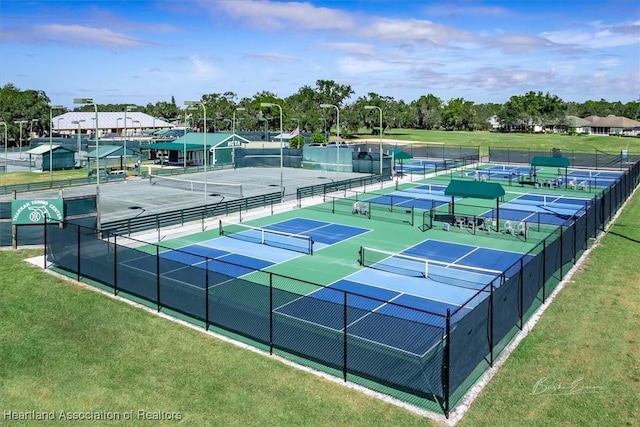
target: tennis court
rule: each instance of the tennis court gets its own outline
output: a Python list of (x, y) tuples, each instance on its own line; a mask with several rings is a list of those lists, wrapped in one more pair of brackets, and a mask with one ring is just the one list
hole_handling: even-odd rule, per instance
[[(499, 212), (500, 219), (553, 225), (560, 226), (565, 225), (584, 213), (592, 203), (591, 199), (553, 194), (519, 193), (516, 197), (500, 205)], [(491, 218), (495, 217), (495, 208), (481, 214), (482, 217)]]
[(394, 206), (427, 210), (447, 203), (451, 201), (451, 196), (446, 196), (444, 193), (446, 186), (433, 184), (426, 184), (394, 191), (385, 195), (379, 195), (366, 199), (367, 202), (390, 206)]
[[(360, 263), (364, 268), (325, 287), (276, 308), (275, 313), (336, 331), (343, 331), (345, 326), (342, 313), (346, 298), (347, 314), (347, 328), (351, 336), (378, 343), (422, 357), (442, 339), (442, 317), (450, 310), (453, 314), (452, 321), (457, 322), (489, 295), (489, 284), (496, 288), (502, 284), (508, 271), (522, 259), (531, 257), (519, 253), (478, 247), (436, 240), (428, 239), (398, 254), (365, 247), (360, 248)], [(481, 299), (477, 297), (478, 291), (483, 291)], [(425, 338), (425, 329), (430, 331)], [(390, 329), (396, 333), (389, 334)]]
[(397, 164), (394, 169), (396, 172), (403, 173), (409, 173), (429, 171), (448, 169), (454, 167), (457, 162), (453, 159), (431, 158), (412, 158), (414, 159), (403, 160), (401, 164)]
[[(220, 222), (219, 237), (160, 253), (160, 272), (162, 276), (203, 288), (207, 286), (200, 273), (196, 272), (197, 280), (185, 280), (185, 276), (192, 276), (193, 267), (210, 270), (208, 286), (215, 286), (226, 282), (231, 277), (240, 277), (304, 255), (311, 255), (316, 251), (367, 232), (368, 229), (303, 218), (294, 218), (276, 223), (259, 228), (241, 224)], [(155, 254), (126, 260), (120, 265), (141, 272), (155, 273), (158, 268)]]

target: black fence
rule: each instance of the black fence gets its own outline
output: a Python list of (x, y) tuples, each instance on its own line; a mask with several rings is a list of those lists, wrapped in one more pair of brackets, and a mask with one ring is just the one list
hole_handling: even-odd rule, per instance
[(220, 216), (228, 216), (232, 214), (238, 214), (241, 222), (243, 213), (253, 209), (270, 207), (273, 214), (273, 207), (281, 202), (283, 197), (281, 191), (239, 199), (229, 200), (200, 206), (128, 218), (101, 223), (101, 230), (106, 234), (128, 234), (150, 230), (179, 225), (195, 221), (202, 221), (204, 230), (204, 222), (208, 219)]
[[(446, 145), (436, 144), (438, 145), (421, 143), (411, 144), (393, 144), (383, 143), (383, 152), (386, 154), (395, 149), (398, 149), (408, 153), (414, 158), (428, 159), (445, 161), (452, 160), (469, 163), (480, 160), (480, 150), (478, 146), (473, 147), (467, 146)], [(380, 146), (381, 145), (369, 142), (364, 143), (356, 143), (355, 146), (356, 151), (363, 152), (371, 151), (372, 152), (379, 152)]]
[(622, 170), (630, 168), (636, 163), (640, 161), (640, 155), (631, 155), (624, 150), (618, 153), (608, 153), (596, 149), (592, 153), (578, 152), (570, 150), (563, 150), (556, 148), (549, 150), (534, 150), (518, 148), (493, 148), (489, 147), (489, 162), (505, 164), (530, 164), (533, 157), (541, 156), (544, 157), (563, 157), (569, 159), (571, 167), (579, 167), (601, 169), (617, 169)]
[[(632, 193), (640, 181), (640, 163), (635, 163), (611, 186), (595, 196), (582, 215), (567, 224), (557, 227), (532, 250), (504, 272), (504, 279), (499, 286), (487, 285), (461, 307), (474, 308), (464, 315), (460, 312), (432, 313), (409, 307), (397, 306), (412, 315), (395, 316), (367, 310), (362, 302), (374, 298), (324, 287), (307, 281), (259, 270), (251, 272), (250, 279), (239, 279), (238, 269), (246, 274), (249, 268), (185, 253), (188, 264), (161, 256), (168, 249), (157, 244), (150, 255), (147, 243), (70, 223), (46, 225), (46, 259), (57, 267), (76, 275), (77, 280), (90, 279), (106, 285), (116, 294), (131, 295), (149, 302), (158, 310), (181, 313), (203, 323), (203, 327), (249, 341), (255, 346), (325, 371), (342, 378), (395, 396), (421, 407), (437, 406), (447, 416), (484, 371), (495, 362), (496, 358), (558, 284)], [(327, 188), (314, 188), (300, 189), (298, 199), (327, 192)], [(314, 298), (312, 294), (317, 291), (336, 293), (328, 297)], [(366, 313), (367, 324), (349, 322), (353, 318), (359, 318)], [(330, 183), (332, 190), (343, 189), (348, 183)], [(303, 320), (295, 313), (304, 313), (317, 321)], [(202, 268), (193, 266), (195, 257), (200, 257)], [(358, 184), (372, 184), (375, 177)], [(305, 291), (298, 293), (290, 291), (297, 288)]]
[[(60, 189), (71, 187), (91, 185), (97, 184), (97, 176), (89, 176), (85, 178), (78, 178), (57, 180), (19, 184), (0, 186), (0, 195), (11, 195), (11, 194)], [(120, 182), (125, 180), (124, 175), (107, 175), (101, 176), (100, 183), (116, 182)]]

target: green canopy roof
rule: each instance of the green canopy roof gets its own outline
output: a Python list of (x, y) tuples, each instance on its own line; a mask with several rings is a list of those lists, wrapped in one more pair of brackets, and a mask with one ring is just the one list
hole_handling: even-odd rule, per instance
[(402, 160), (411, 159), (414, 157), (409, 153), (396, 148), (390, 151), (390, 154), (393, 155), (395, 160)]
[(445, 190), (445, 195), (473, 198), (488, 199), (497, 199), (505, 195), (505, 191), (499, 183), (495, 183), (483, 181), (472, 181), (452, 180)]
[(531, 166), (536, 166), (559, 167), (567, 167), (571, 164), (568, 158), (557, 156), (549, 157), (541, 156), (537, 156), (532, 158), (531, 162)]
[(203, 144), (185, 143), (187, 144), (172, 142), (161, 142), (163, 143), (145, 144), (141, 145), (141, 149), (162, 150), (171, 150), (184, 151), (182, 150), (191, 151), (202, 151), (204, 148)]

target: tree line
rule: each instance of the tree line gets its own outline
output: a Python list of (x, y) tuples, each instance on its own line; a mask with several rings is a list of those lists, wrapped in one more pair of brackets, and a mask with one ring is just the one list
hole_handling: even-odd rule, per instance
[[(317, 80), (314, 86), (304, 86), (289, 97), (280, 98), (270, 91), (259, 92), (252, 97), (240, 98), (233, 92), (203, 94), (198, 101), (199, 105), (190, 108), (177, 105), (173, 96), (170, 100), (137, 106), (136, 110), (160, 119), (204, 130), (204, 109), (207, 113), (207, 131), (230, 131), (233, 125), (232, 118), (236, 112), (235, 130), (280, 130), (280, 109), (276, 107), (261, 107), (262, 103), (276, 104), (282, 108), (282, 128), (286, 132), (299, 126), (300, 132), (325, 133), (329, 130), (338, 132), (338, 118), (334, 106), (339, 108), (339, 134), (346, 137), (363, 131), (376, 135), (388, 129), (399, 128), (463, 131), (492, 130), (491, 117), (501, 130), (531, 132), (535, 126), (562, 125), (568, 115), (583, 117), (592, 115), (603, 116), (614, 115), (637, 119), (640, 111), (640, 101), (624, 103), (619, 101), (591, 100), (581, 103), (564, 101), (556, 95), (531, 91), (522, 95), (513, 95), (505, 104), (489, 103), (478, 104), (463, 98), (453, 98), (446, 101), (432, 94), (423, 95), (414, 101), (408, 102), (373, 93), (350, 100), (355, 93), (350, 85), (344, 85), (331, 80)], [(31, 131), (38, 135), (49, 135), (50, 99), (43, 90), (21, 90), (12, 84), (7, 84), (0, 89), (0, 122), (6, 122), (10, 142), (18, 139), (20, 125), (13, 122), (23, 121), (23, 137)], [(124, 112), (129, 104), (98, 104), (98, 110), (105, 112)], [(76, 106), (73, 111), (95, 111), (91, 105)], [(66, 111), (54, 111), (54, 117)], [(378, 108), (382, 109), (382, 124), (380, 116)], [(321, 104), (329, 104), (322, 109)]]

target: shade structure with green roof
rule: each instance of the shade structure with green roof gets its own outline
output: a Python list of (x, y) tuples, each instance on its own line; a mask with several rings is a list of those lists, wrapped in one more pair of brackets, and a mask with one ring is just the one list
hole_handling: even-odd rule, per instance
[(483, 181), (474, 181), (452, 180), (445, 190), (444, 194), (452, 197), (451, 202), (451, 215), (455, 215), (455, 205), (454, 201), (455, 197), (489, 199), (496, 199), (496, 225), (499, 230), (499, 201), (506, 193), (501, 184)]

